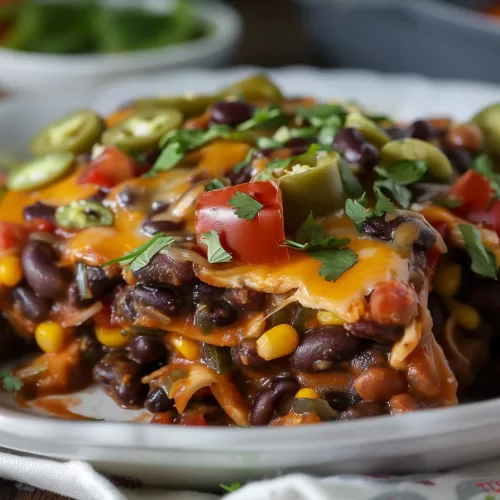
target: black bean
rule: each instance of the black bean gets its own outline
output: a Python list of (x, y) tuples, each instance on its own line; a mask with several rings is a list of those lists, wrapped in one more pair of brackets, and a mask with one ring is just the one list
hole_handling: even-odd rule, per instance
[(139, 284), (148, 284), (152, 285), (167, 284), (177, 286), (192, 284), (197, 281), (192, 262), (179, 262), (175, 261), (166, 254), (160, 253), (153, 257), (146, 267), (132, 273)]
[(99, 203), (103, 201), (107, 196), (109, 191), (104, 188), (99, 188), (94, 194), (87, 198), (85, 199), (88, 201), (99, 202)]
[(326, 394), (325, 393), (324, 398), (332, 408), (340, 412), (344, 411), (350, 404), (348, 398), (345, 394), (338, 392), (330, 392)]
[(389, 136), (392, 140), (397, 140), (402, 139), (406, 137), (406, 132), (403, 128), (396, 126), (392, 126), (387, 128), (386, 127), (385, 131)]
[(306, 372), (312, 372), (323, 371), (331, 369), (333, 363), (351, 358), (358, 350), (361, 344), (361, 341), (347, 332), (342, 326), (333, 326), (327, 326), (315, 327), (306, 332), (299, 346), (290, 359), (291, 364), (295, 369)]
[(69, 286), (67, 292), (68, 299), (70, 303), (74, 306), (78, 308), (84, 308), (89, 307), (92, 303), (94, 299), (82, 299), (80, 293), (79, 288), (75, 280)]
[(147, 385), (141, 383), (141, 366), (134, 361), (126, 358), (121, 355), (112, 355), (107, 355), (98, 363), (94, 366), (93, 373), (93, 377), (96, 382), (101, 385), (107, 390), (120, 406), (127, 407), (140, 407), (143, 405), (147, 391)]
[(410, 125), (408, 129), (408, 137), (418, 139), (424, 141), (428, 141), (436, 137), (436, 131), (432, 125), (428, 122), (424, 120), (417, 120)]
[(362, 320), (355, 323), (345, 324), (345, 328), (353, 335), (357, 337), (382, 343), (393, 343), (400, 339), (404, 332), (404, 327), (399, 325), (382, 325), (372, 321)]
[(343, 129), (338, 132), (334, 139), (333, 146), (335, 150), (343, 153), (346, 160), (351, 163), (357, 163), (360, 161), (362, 153), (362, 149), (365, 143), (362, 133), (357, 129), (348, 127)]
[(386, 221), (384, 216), (378, 216), (365, 219), (362, 225), (362, 232), (363, 232), (375, 238), (385, 241), (392, 241), (393, 237), (393, 227)]
[(23, 217), (25, 221), (30, 221), (34, 219), (42, 219), (47, 220), (51, 222), (55, 222), (55, 215), (56, 207), (38, 201), (31, 205), (24, 207), (23, 212)]
[(162, 149), (158, 148), (153, 148), (138, 155), (137, 158), (140, 164), (146, 167), (149, 167), (153, 165), (159, 157), (162, 151)]
[(14, 356), (17, 357), (24, 352), (29, 345), (27, 339), (17, 335), (14, 329), (4, 316), (0, 315), (0, 361), (12, 360)]
[(341, 421), (377, 416), (382, 415), (387, 413), (387, 409), (382, 405), (376, 403), (366, 402), (360, 402), (350, 407), (346, 410), (341, 413), (340, 418)]
[(436, 293), (430, 293), (428, 303), (428, 308), (432, 318), (433, 324), (432, 331), (436, 339), (440, 339), (442, 334), (446, 318), (445, 310), (443, 305)]
[(106, 274), (105, 270), (101, 267), (91, 266), (86, 267), (88, 285), (93, 298), (96, 299), (102, 297), (106, 293), (110, 291), (121, 281), (120, 277), (111, 277)]
[(480, 282), (473, 286), (470, 295), (470, 305), (485, 313), (498, 313), (500, 310), (500, 283), (488, 282)]
[(218, 124), (225, 124), (234, 127), (252, 118), (254, 112), (254, 108), (251, 104), (241, 101), (217, 101), (212, 108), (210, 117), (212, 122)]
[(364, 143), (361, 149), (361, 153), (359, 161), (360, 166), (366, 171), (372, 171), (377, 165), (380, 159), (378, 149), (373, 145), (369, 143)]
[(470, 167), (472, 163), (472, 156), (466, 149), (450, 146), (443, 146), (442, 150), (448, 158), (454, 169), (460, 174), (466, 173)]
[(147, 219), (142, 225), (142, 229), (145, 233), (149, 235), (153, 235), (158, 232), (166, 233), (179, 231), (183, 228), (185, 224), (183, 221), (177, 222), (166, 220), (155, 220)]
[(297, 137), (298, 138), (293, 138), (289, 140), (284, 145), (291, 150), (291, 154), (295, 156), (295, 155), (299, 155), (305, 153), (309, 148), (311, 144), (309, 140), (305, 138)]
[(169, 398), (163, 387), (158, 387), (153, 389), (149, 392), (145, 402), (145, 406), (148, 411), (152, 413), (161, 413), (169, 411), (173, 409), (174, 405), (174, 401)]
[(219, 298), (223, 289), (200, 282), (194, 285), (192, 289), (192, 301), (195, 306), (197, 306), (200, 304), (207, 304)]
[(140, 364), (147, 364), (166, 360), (167, 351), (161, 337), (152, 335), (139, 335), (134, 337), (133, 337), (129, 343), (130, 358)]
[(257, 344), (255, 339), (243, 339), (236, 347), (232, 349), (232, 358), (234, 363), (240, 365), (244, 366), (257, 367), (261, 366), (267, 362), (257, 354)]
[(237, 307), (249, 310), (260, 310), (264, 307), (266, 300), (266, 294), (247, 288), (229, 288), (224, 291), (223, 298)]
[(54, 298), (62, 294), (66, 291), (68, 285), (64, 271), (55, 264), (56, 256), (52, 248), (48, 243), (37, 240), (30, 240), (22, 253), (22, 261), (24, 276), (27, 282), (37, 295), (47, 298)]
[(27, 283), (23, 282), (12, 290), (13, 297), (19, 304), (24, 316), (36, 323), (39, 323), (47, 319), (52, 303), (49, 299), (39, 296), (31, 289)]
[[(227, 174), (227, 176), (231, 183), (231, 185), (237, 185), (248, 182), (258, 173), (254, 165), (250, 164), (244, 168), (240, 170), (236, 171), (233, 170)], [(256, 153), (256, 158), (259, 155)]]
[(136, 301), (142, 305), (148, 306), (160, 311), (169, 316), (174, 316), (178, 315), (182, 307), (182, 300), (177, 292), (168, 288), (161, 288), (144, 285), (137, 285), (132, 290), (132, 295)]
[(158, 201), (154, 201), (151, 206), (151, 209), (149, 215), (151, 217), (158, 214), (165, 212), (168, 208), (169, 204), (164, 202)]
[(139, 201), (139, 193), (135, 189), (130, 186), (126, 186), (119, 192), (117, 196), (117, 200), (120, 206), (124, 208), (129, 208), (135, 206)]
[(222, 301), (218, 301), (210, 307), (210, 319), (213, 325), (220, 327), (227, 326), (231, 325), (238, 320), (238, 310), (226, 302)]
[(357, 371), (362, 372), (372, 367), (383, 367), (387, 366), (388, 362), (388, 358), (387, 353), (383, 352), (380, 348), (372, 347), (360, 353), (353, 358), (351, 362), (352, 367)]

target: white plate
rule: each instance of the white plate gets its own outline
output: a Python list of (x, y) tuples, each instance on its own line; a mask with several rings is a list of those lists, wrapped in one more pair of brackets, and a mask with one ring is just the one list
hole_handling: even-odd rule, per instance
[[(296, 428), (267, 429), (191, 428), (118, 422), (137, 419), (142, 413), (121, 410), (99, 390), (91, 389), (79, 394), (72, 410), (80, 414), (110, 420), (105, 422), (83, 421), (63, 421), (32, 414), (33, 410), (17, 408), (7, 394), (0, 397), (0, 446), (62, 459), (78, 458), (91, 461), (99, 470), (135, 477), (150, 483), (173, 486), (214, 487), (221, 483), (274, 475), (293, 470), (300, 470), (318, 474), (337, 472), (420, 472), (455, 466), (500, 454), (500, 401), (496, 400), (454, 408), (426, 411), (394, 417), (382, 417), (342, 423), (323, 424)], [(412, 76), (390, 77), (364, 72), (322, 71), (294, 68), (274, 72), (275, 78), (288, 94), (310, 94), (326, 99), (356, 99), (378, 112), (387, 112), (404, 119), (433, 115), (452, 115), (464, 120), (482, 106), (500, 100), (500, 87), (472, 83), (436, 82)], [(130, 80), (70, 96), (60, 95), (54, 98), (13, 100), (0, 104), (0, 149), (21, 150), (32, 133), (45, 122), (74, 108), (92, 107), (104, 113), (111, 111), (120, 103), (135, 96), (192, 90), (209, 92), (253, 70), (239, 69), (213, 72), (187, 71), (167, 76)]]

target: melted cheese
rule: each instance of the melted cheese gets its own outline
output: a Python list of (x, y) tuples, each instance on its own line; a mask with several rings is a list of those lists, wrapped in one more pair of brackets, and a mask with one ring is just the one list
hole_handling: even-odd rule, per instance
[(302, 252), (290, 251), (291, 261), (270, 265), (244, 265), (221, 268), (216, 266), (196, 266), (197, 275), (203, 282), (220, 287), (246, 287), (263, 292), (283, 294), (295, 290), (294, 298), (306, 307), (334, 312), (349, 322), (356, 321), (358, 313), (351, 308), (352, 304), (362, 299), (371, 292), (377, 283), (393, 279), (409, 281), (409, 262), (394, 251), (389, 244), (379, 241), (357, 238), (348, 245), (358, 256), (358, 263), (346, 272), (336, 282), (329, 282), (319, 275), (319, 269), (322, 264), (317, 260)]

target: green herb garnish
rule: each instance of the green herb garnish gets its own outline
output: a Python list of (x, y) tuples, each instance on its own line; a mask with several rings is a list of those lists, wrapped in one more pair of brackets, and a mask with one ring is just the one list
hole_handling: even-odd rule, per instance
[(433, 204), (447, 208), (452, 209), (460, 207), (462, 205), (462, 201), (461, 201), (457, 199), (443, 199), (437, 198), (433, 200)]
[(326, 124), (328, 120), (334, 117), (338, 117), (342, 125), (345, 120), (347, 113), (341, 105), (324, 104), (312, 107), (303, 107), (301, 106), (296, 108), (295, 112), (298, 117), (308, 120), (316, 127), (320, 127)]
[(480, 231), (472, 225), (466, 224), (459, 224), (458, 226), (464, 239), (466, 249), (472, 261), (472, 269), (476, 274), (497, 280), (498, 266), (495, 256), (492, 251), (483, 244)]
[(496, 192), (497, 196), (500, 196), (500, 174), (494, 172), (491, 162), (487, 154), (482, 154), (477, 157), (473, 162), (472, 167), (473, 168), (486, 177), (487, 177), (493, 190)]
[(158, 172), (167, 171), (173, 168), (184, 158), (185, 154), (185, 150), (179, 142), (172, 142), (165, 147), (160, 155), (152, 167), (144, 176), (146, 177), (150, 177), (158, 173)]
[(15, 376), (10, 372), (3, 370), (0, 373), (0, 379), (2, 382), (3, 387), (6, 391), (13, 392), (17, 392), (24, 386), (23, 382), (19, 378)]
[(253, 158), (254, 152), (255, 154), (255, 149), (250, 149), (247, 154), (243, 161), (239, 162), (233, 169), (234, 174), (235, 173), (239, 173), (250, 164)]
[(269, 124), (269, 123), (284, 117), (285, 114), (280, 108), (270, 107), (268, 108), (260, 109), (255, 112), (252, 118), (240, 124), (236, 129), (240, 131), (244, 131), (263, 126)]
[(266, 165), (266, 169), (284, 169), (291, 165), (291, 164), (300, 163), (300, 159), (306, 157), (306, 155), (314, 154), (318, 152), (321, 147), (317, 144), (313, 144), (309, 147), (308, 151), (302, 154), (283, 159), (278, 159), (272, 160)]
[(401, 185), (392, 180), (388, 180), (376, 181), (374, 184), (374, 188), (385, 189), (390, 192), (394, 200), (398, 202), (400, 206), (406, 209), (410, 207), (411, 203), (411, 191), (403, 185)]
[(376, 204), (374, 208), (368, 208), (366, 197), (366, 193), (356, 200), (350, 199), (347, 200), (345, 206), (345, 214), (356, 224), (357, 228), (361, 231), (364, 221), (369, 218), (377, 216), (382, 216), (395, 210), (395, 207), (392, 201), (383, 194), (377, 187), (375, 191), (377, 199)]
[(340, 157), (340, 171), (342, 179), (344, 189), (348, 197), (354, 198), (358, 198), (362, 196), (364, 192), (363, 187), (356, 177), (347, 163), (344, 158)]
[(212, 264), (228, 262), (232, 260), (232, 256), (222, 247), (218, 233), (214, 229), (209, 232), (203, 233), (199, 243), (207, 247), (207, 258), (208, 262)]
[(235, 483), (231, 483), (230, 485), (222, 484), (221, 482), (220, 486), (222, 489), (228, 492), (232, 492), (236, 491), (242, 487), (241, 483), (237, 482)]
[(279, 148), (283, 147), (283, 143), (279, 141), (272, 138), (266, 137), (258, 137), (256, 143), (257, 141), (257, 147), (260, 149), (270, 149)]
[(123, 266), (130, 266), (131, 271), (138, 271), (147, 265), (155, 255), (165, 248), (171, 245), (175, 242), (175, 238), (166, 235), (160, 232), (154, 234), (152, 239), (134, 250), (125, 254), (124, 256), (105, 263), (101, 266), (104, 267), (119, 263)]
[(205, 186), (205, 191), (210, 191), (224, 188), (226, 187), (224, 183), (219, 179), (212, 179), (212, 180), (208, 182)]
[(424, 161), (404, 160), (397, 162), (386, 168), (376, 167), (375, 170), (380, 176), (388, 179), (402, 185), (407, 185), (419, 181), (424, 176), (428, 169), (427, 163)]
[(239, 218), (244, 219), (249, 221), (254, 219), (257, 214), (265, 206), (260, 203), (252, 196), (242, 192), (238, 192), (232, 196), (228, 203), (230, 205), (235, 209), (235, 213)]
[(356, 253), (350, 249), (346, 248), (331, 249), (317, 250), (309, 252), (310, 256), (318, 260), (323, 264), (320, 268), (319, 271), (320, 276), (324, 277), (326, 281), (335, 281), (343, 274), (358, 262), (358, 257)]

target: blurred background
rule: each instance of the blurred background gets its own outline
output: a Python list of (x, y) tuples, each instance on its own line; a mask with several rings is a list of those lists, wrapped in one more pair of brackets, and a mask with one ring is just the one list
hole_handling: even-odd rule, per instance
[(181, 67), (215, 67), (246, 64), (271, 67), (302, 64), (339, 68), (349, 67), (373, 69), (386, 72), (409, 72), (444, 78), (456, 78), (500, 82), (500, 0), (107, 0), (0, 0), (0, 90), (18, 92), (66, 86), (83, 86), (132, 74), (171, 70)]

